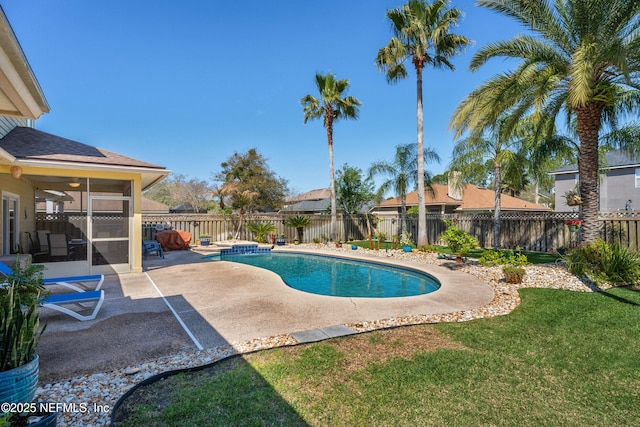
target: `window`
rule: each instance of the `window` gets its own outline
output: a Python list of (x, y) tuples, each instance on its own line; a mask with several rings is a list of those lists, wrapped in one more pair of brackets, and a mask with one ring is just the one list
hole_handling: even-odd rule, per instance
[(640, 168), (636, 168), (635, 171), (635, 188), (640, 188)]

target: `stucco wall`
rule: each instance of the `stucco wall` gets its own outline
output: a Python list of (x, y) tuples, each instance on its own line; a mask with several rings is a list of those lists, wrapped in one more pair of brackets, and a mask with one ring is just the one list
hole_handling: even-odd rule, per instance
[[(640, 209), (640, 188), (635, 188), (635, 168), (610, 169), (606, 176), (601, 176), (600, 181), (600, 211), (605, 212), (624, 210), (627, 200), (632, 200), (632, 209), (636, 210)], [(575, 208), (566, 204), (565, 193), (574, 187), (575, 183), (575, 174), (570, 174), (556, 175), (556, 206), (555, 210), (559, 212), (573, 212)]]
[(632, 200), (632, 209), (640, 209), (640, 188), (635, 188), (635, 168), (611, 169), (606, 180), (606, 206), (602, 206), (602, 210), (611, 211), (624, 210), (627, 200)]

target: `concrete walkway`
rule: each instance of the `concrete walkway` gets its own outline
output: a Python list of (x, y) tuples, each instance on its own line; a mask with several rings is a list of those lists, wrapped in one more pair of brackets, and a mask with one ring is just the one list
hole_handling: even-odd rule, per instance
[[(106, 296), (104, 305), (95, 321), (81, 322), (54, 311), (42, 309), (41, 321), (48, 324), (39, 346), (41, 381), (48, 381), (133, 365), (183, 350), (195, 350), (290, 333), (300, 343), (353, 333), (345, 324), (402, 316), (449, 313), (476, 308), (488, 304), (494, 295), (490, 286), (467, 274), (437, 266), (398, 261), (391, 263), (425, 271), (438, 279), (443, 286), (438, 291), (426, 295), (398, 298), (347, 298), (313, 295), (290, 288), (273, 272), (232, 262), (204, 260), (201, 253), (190, 251), (167, 252), (163, 260), (154, 255), (145, 260), (145, 273), (108, 276), (103, 286)], [(357, 254), (341, 255), (357, 258)], [(380, 262), (388, 259), (374, 259)]]

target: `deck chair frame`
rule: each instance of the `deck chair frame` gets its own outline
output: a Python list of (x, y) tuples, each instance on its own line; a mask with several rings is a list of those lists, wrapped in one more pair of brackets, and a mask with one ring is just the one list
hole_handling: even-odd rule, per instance
[[(73, 317), (81, 321), (87, 321), (95, 319), (104, 301), (104, 290), (91, 291), (48, 295), (40, 303), (41, 306), (55, 310)], [(84, 310), (88, 309), (86, 303), (95, 303), (90, 314), (84, 315), (65, 306), (69, 305), (73, 305)]]

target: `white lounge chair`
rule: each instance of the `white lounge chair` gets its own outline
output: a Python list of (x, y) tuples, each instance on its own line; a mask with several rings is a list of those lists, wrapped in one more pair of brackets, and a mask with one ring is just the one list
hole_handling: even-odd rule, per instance
[[(78, 292), (50, 295), (42, 299), (40, 303), (41, 306), (55, 310), (71, 316), (81, 321), (86, 321), (95, 319), (104, 301), (104, 290), (96, 290), (94, 291)], [(83, 310), (92, 309), (90, 314), (84, 315), (80, 312), (68, 308), (67, 306), (74, 306)], [(88, 306), (87, 303), (93, 303), (93, 307)]]

